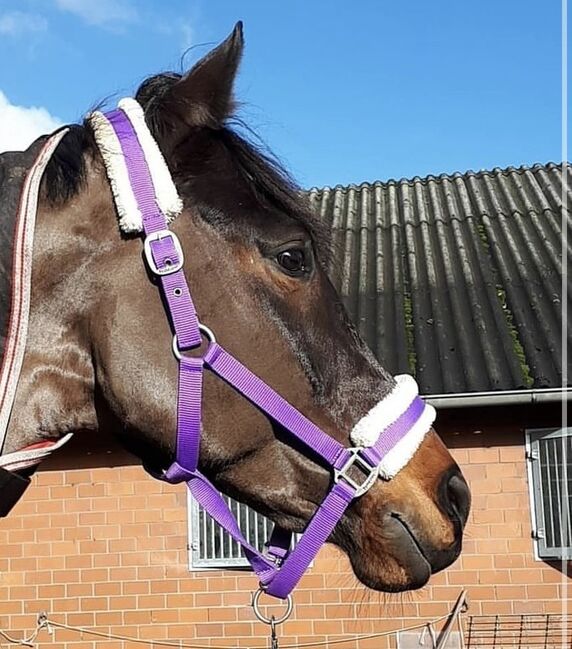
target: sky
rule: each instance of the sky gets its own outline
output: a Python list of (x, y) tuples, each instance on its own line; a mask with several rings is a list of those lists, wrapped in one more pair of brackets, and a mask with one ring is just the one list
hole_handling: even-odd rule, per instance
[(63, 123), (75, 122), (104, 99), (110, 108), (123, 96), (131, 95), (146, 76), (164, 70), (184, 71), (228, 35), (237, 19), (244, 20), (246, 48), (236, 88), (242, 116), (305, 188), (541, 163), (561, 160), (561, 0), (481, 0), (472, 3), (459, 0), (353, 0), (288, 0), (0, 0), (0, 151), (25, 147), (35, 137)]

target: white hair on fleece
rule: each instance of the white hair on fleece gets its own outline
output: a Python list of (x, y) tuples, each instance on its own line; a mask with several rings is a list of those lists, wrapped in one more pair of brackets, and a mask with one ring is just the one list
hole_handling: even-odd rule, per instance
[[(96, 142), (104, 160), (106, 171), (112, 190), (119, 219), (119, 227), (125, 233), (138, 233), (143, 231), (142, 215), (132, 189), (126, 164), (118, 137), (109, 121), (103, 113), (95, 111), (88, 117)], [(172, 221), (180, 214), (183, 206), (163, 156), (145, 121), (143, 110), (136, 100), (129, 98), (124, 98), (117, 104), (129, 120), (134, 130), (145, 157), (152, 181), (157, 205), (168, 221)]]
[(96, 111), (91, 113), (88, 119), (93, 130), (95, 139), (104, 161), (107, 175), (110, 183), (119, 219), (119, 227), (125, 233), (137, 233), (142, 231), (142, 215), (138, 207), (130, 182), (126, 165), (119, 140), (112, 126), (103, 113)]
[[(380, 435), (406, 411), (418, 393), (418, 387), (416, 381), (409, 375), (399, 375), (395, 377), (396, 384), (392, 391), (359, 420), (350, 433), (350, 439), (354, 445), (366, 447), (374, 445)], [(389, 451), (380, 464), (380, 476), (387, 479), (394, 477), (398, 471), (406, 465), (416, 451), (424, 437), (430, 429), (436, 415), (434, 408), (426, 403), (423, 412), (419, 418), (405, 436)]]

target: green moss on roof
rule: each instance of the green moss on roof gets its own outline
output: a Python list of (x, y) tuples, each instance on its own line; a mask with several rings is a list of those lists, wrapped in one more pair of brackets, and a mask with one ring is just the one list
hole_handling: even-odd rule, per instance
[(412, 304), (412, 300), (409, 292), (405, 292), (403, 298), (403, 303), (405, 326), (406, 332), (407, 354), (409, 372), (414, 376), (416, 375), (417, 359), (414, 343), (413, 305)]
[(497, 296), (501, 304), (502, 310), (505, 316), (508, 330), (512, 339), (514, 352), (519, 362), (524, 382), (527, 388), (532, 388), (534, 383), (530, 368), (527, 362), (523, 346), (519, 338), (518, 331), (514, 323), (514, 317), (507, 303), (506, 292), (501, 285), (497, 284), (496, 289)]

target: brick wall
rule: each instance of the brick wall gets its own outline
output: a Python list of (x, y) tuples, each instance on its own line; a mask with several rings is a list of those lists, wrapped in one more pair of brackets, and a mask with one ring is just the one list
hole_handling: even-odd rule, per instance
[[(49, 462), (34, 478), (34, 483), (10, 516), (0, 524), (0, 628), (16, 635), (33, 629), (38, 612), (46, 610), (57, 621), (137, 638), (181, 640), (196, 644), (267, 646), (267, 629), (255, 620), (248, 602), (257, 582), (248, 572), (188, 572), (186, 498), (184, 488), (167, 485), (149, 478), (131, 457), (105, 440), (86, 449), (80, 442)], [(441, 414), (438, 427), (471, 484), (473, 505), (462, 556), (451, 568), (435, 576), (421, 592), (390, 596), (372, 592), (357, 584), (343, 555), (331, 547), (323, 550), (295, 593), (295, 614), (281, 630), (283, 644), (332, 640), (343, 635), (371, 634), (446, 615), (462, 588), (468, 588), (471, 614), (561, 612), (564, 577), (559, 566), (533, 560), (523, 427), (558, 425), (557, 412), (538, 408), (509, 411), (459, 411)], [(40, 646), (54, 649), (129, 648), (142, 645), (104, 640), (67, 630), (57, 630), (53, 637), (42, 631)], [(345, 643), (339, 647), (395, 647), (395, 636)]]

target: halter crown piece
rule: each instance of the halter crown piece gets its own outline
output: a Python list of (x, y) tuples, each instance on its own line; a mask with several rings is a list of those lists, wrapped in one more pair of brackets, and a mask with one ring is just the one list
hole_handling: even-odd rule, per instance
[[(360, 420), (351, 431), (350, 438), (355, 447), (347, 448), (325, 433), (217, 343), (211, 330), (199, 323), (183, 269), (184, 260), (182, 247), (175, 233), (168, 229), (168, 223), (180, 213), (182, 205), (164, 159), (145, 122), (143, 110), (134, 99), (123, 99), (116, 110), (106, 113), (94, 112), (90, 119), (112, 189), (121, 227), (124, 232), (140, 232), (144, 234), (144, 256), (149, 270), (156, 278), (161, 288), (173, 331), (173, 351), (179, 365), (176, 461), (160, 478), (172, 483), (186, 482), (193, 496), (202, 506), (242, 547), (265, 592), (281, 599), (288, 597), (352, 501), (370, 489), (378, 478), (391, 479), (412, 457), (435, 418), (435, 410), (419, 398), (417, 386), (413, 378), (407, 375), (397, 376), (393, 391)], [(332, 484), (329, 492), (312, 517), (295, 547), (291, 548), (292, 534), (276, 527), (263, 554), (249, 544), (221, 495), (198, 468), (201, 427), (201, 399), (203, 372), (206, 366), (299, 440), (332, 470)], [(186, 357), (181, 352), (200, 346), (203, 335), (209, 341), (204, 357)]]

